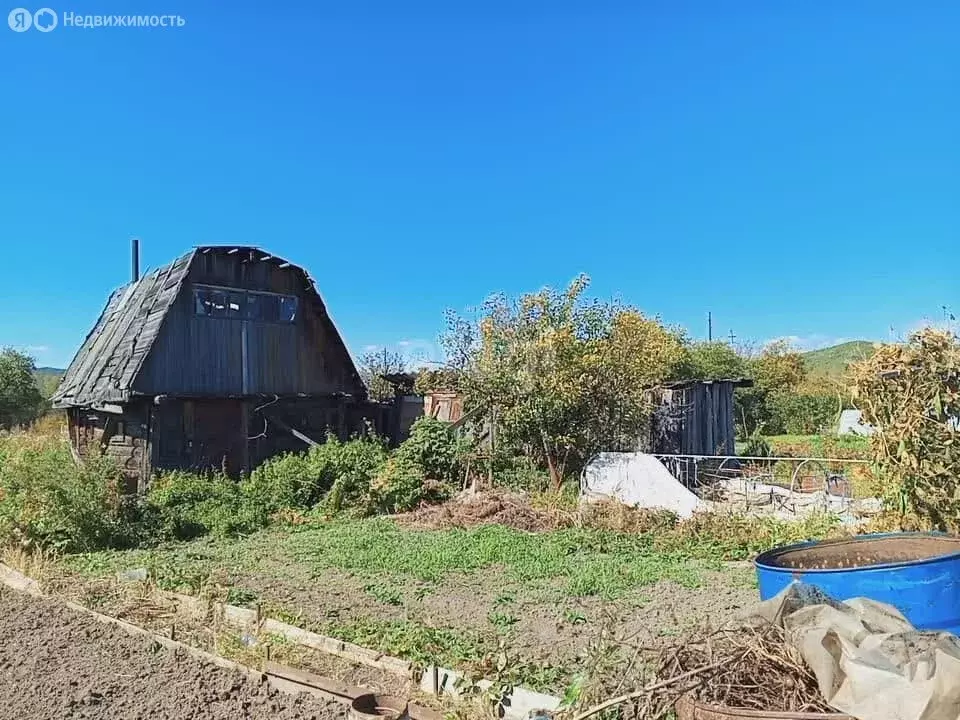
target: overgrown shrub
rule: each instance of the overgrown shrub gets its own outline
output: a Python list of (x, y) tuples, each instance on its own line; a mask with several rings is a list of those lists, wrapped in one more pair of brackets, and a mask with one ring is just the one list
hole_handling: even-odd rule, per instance
[(760, 435), (755, 433), (748, 438), (742, 451), (740, 454), (746, 457), (760, 458), (769, 457), (772, 455), (770, 443)]
[(499, 454), (493, 461), (493, 481), (495, 486), (516, 491), (532, 493), (544, 493), (551, 485), (549, 473), (539, 467), (527, 456), (512, 454)]
[(227, 536), (256, 530), (267, 522), (266, 510), (244, 500), (237, 482), (220, 472), (197, 473), (175, 471), (159, 475), (153, 482), (147, 496), (143, 517), (144, 521), (155, 524), (162, 538), (188, 539), (209, 533), (219, 536)]
[(464, 459), (470, 450), (470, 442), (457, 437), (451, 430), (450, 424), (433, 418), (422, 418), (412, 425), (410, 436), (396, 450), (377, 475), (371, 494), (372, 509), (377, 512), (392, 513), (411, 510), (421, 505), (441, 502), (451, 496), (460, 485), (464, 472)]
[(697, 557), (706, 557), (718, 560), (739, 560), (751, 558), (758, 553), (781, 545), (816, 539), (839, 536), (844, 533), (839, 521), (834, 515), (819, 514), (795, 521), (788, 521), (767, 517), (714, 513), (697, 513), (692, 518), (679, 522), (672, 530), (655, 533), (653, 540), (654, 548), (663, 552), (679, 552)]
[(422, 417), (411, 426), (410, 436), (396, 449), (395, 456), (403, 462), (409, 462), (419, 467), (425, 478), (439, 482), (450, 484), (457, 484), (463, 480), (464, 458), (471, 449), (471, 445), (468, 440), (457, 436), (449, 423), (429, 417)]
[(344, 512), (351, 512), (358, 515), (366, 515), (374, 511), (371, 496), (371, 487), (387, 461), (390, 453), (382, 441), (364, 438), (359, 438), (343, 443), (331, 437), (322, 447), (314, 449), (316, 453), (315, 461), (331, 480), (330, 489), (320, 506), (323, 512), (333, 514)]
[(129, 543), (130, 529), (127, 521), (127, 508), (121, 500), (121, 474), (115, 465), (106, 458), (93, 457), (84, 466), (76, 466), (66, 444), (45, 441), (34, 446), (13, 447), (9, 443), (0, 449), (0, 541), (16, 543), (28, 549), (43, 548), (71, 552), (81, 552)]
[(387, 461), (375, 480), (371, 489), (369, 511), (380, 513), (393, 513), (411, 510), (425, 503), (440, 502), (450, 496), (449, 486), (435, 481), (426, 480), (421, 467), (408, 457), (394, 456)]
[(811, 434), (829, 431), (835, 422), (839, 409), (839, 402), (836, 396), (821, 394), (799, 393), (783, 391), (770, 394), (767, 401), (771, 414), (771, 418), (767, 429), (771, 432), (784, 432), (790, 434)]
[(323, 463), (318, 462), (312, 450), (307, 453), (287, 453), (267, 460), (258, 467), (240, 483), (240, 490), (244, 500), (268, 515), (284, 509), (306, 510), (312, 507), (330, 487), (332, 479), (325, 477)]

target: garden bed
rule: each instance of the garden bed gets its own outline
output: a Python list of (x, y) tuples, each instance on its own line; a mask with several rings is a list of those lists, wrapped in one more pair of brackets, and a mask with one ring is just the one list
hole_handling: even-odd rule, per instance
[(293, 529), (274, 528), (237, 540), (202, 539), (146, 551), (111, 551), (65, 557), (45, 571), (45, 586), (111, 614), (119, 603), (114, 592), (105, 590), (117, 573), (142, 567), (161, 588), (189, 594), (211, 593), (234, 604), (255, 607), (290, 623), (425, 665), (481, 669), (502, 639), (513, 656), (523, 683), (534, 689), (559, 693), (579, 667), (590, 643), (601, 631), (639, 638), (655, 647), (704, 619), (730, 617), (757, 597), (750, 566), (705, 561), (676, 552), (655, 551), (649, 538), (578, 528), (532, 533), (494, 525), (443, 530), (413, 530), (386, 518), (358, 521), (325, 523)]
[(0, 697), (4, 697), (3, 717), (23, 719), (61, 717), (104, 718), (193, 718), (203, 720), (232, 720), (238, 717), (283, 720), (317, 719), (328, 720), (345, 717), (348, 710), (341, 704), (304, 695), (291, 696), (279, 692), (240, 673), (211, 665), (162, 647), (45, 598), (29, 597), (0, 587)]

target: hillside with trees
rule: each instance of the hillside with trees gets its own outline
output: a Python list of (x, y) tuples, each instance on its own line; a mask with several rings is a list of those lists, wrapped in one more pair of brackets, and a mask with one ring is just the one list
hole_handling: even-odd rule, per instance
[(845, 376), (851, 364), (860, 362), (871, 357), (875, 350), (875, 343), (868, 341), (856, 340), (804, 353), (803, 359), (808, 376), (840, 380)]

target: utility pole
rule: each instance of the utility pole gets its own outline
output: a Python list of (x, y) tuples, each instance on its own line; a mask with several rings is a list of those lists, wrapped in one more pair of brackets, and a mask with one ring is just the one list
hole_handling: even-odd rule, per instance
[(736, 336), (733, 331), (732, 328), (729, 333), (729, 342), (731, 346), (733, 346)]
[(712, 342), (712, 312), (708, 311), (708, 342)]

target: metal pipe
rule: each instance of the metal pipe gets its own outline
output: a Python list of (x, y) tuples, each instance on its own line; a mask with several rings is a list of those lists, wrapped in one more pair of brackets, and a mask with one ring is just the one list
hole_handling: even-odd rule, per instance
[(131, 282), (137, 282), (140, 277), (140, 255), (139, 238), (131, 238)]

